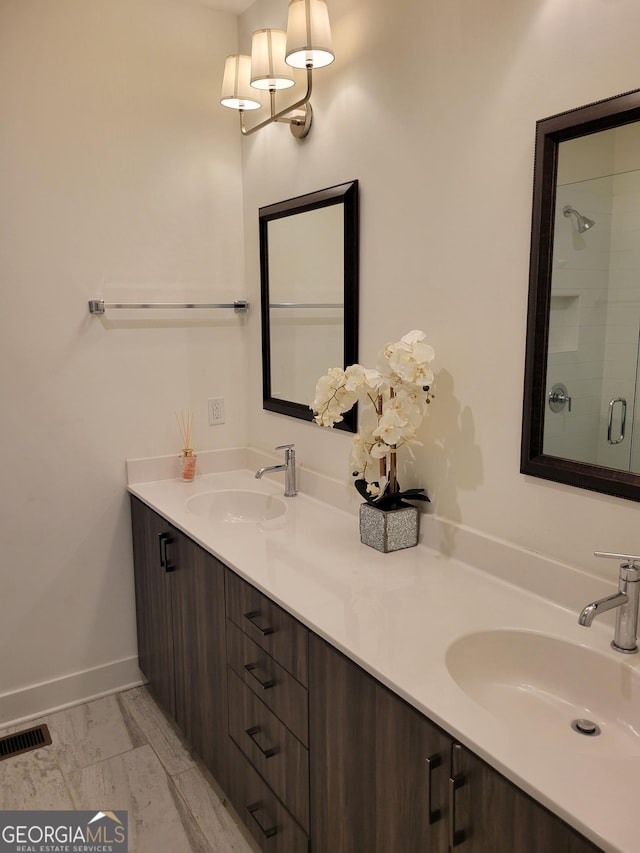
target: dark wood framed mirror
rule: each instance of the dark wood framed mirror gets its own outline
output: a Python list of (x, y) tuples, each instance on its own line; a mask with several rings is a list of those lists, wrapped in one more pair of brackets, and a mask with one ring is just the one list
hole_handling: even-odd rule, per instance
[[(359, 220), (358, 181), (356, 180), (259, 208), (259, 220), (261, 281), (263, 409), (311, 421), (314, 414), (309, 407), (313, 400), (317, 380), (332, 367), (345, 367), (358, 361)], [(356, 428), (356, 412), (352, 409), (336, 427), (354, 432)]]
[(640, 91), (633, 91), (541, 120), (536, 127), (532, 225), (521, 457), (521, 473), (633, 500), (640, 499)]

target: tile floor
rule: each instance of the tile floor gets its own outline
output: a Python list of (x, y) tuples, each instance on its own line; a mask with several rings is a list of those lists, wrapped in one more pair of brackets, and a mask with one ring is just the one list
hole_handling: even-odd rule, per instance
[[(144, 687), (139, 687), (50, 715), (24, 725), (20, 729), (47, 722), (53, 744), (0, 762), (0, 809), (47, 809), (128, 810), (129, 853), (257, 853), (258, 849), (221, 799), (222, 794), (209, 780)], [(0, 734), (12, 733), (15, 729), (1, 729)]]

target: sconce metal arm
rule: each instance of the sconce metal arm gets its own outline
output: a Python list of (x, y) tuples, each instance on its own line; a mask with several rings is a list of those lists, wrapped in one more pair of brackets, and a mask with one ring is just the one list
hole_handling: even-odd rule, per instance
[[(297, 136), (305, 136), (308, 131), (310, 124), (311, 106), (309, 102), (312, 92), (312, 68), (308, 66), (306, 70), (307, 78), (307, 90), (305, 95), (296, 102), (277, 112), (275, 110), (275, 92), (270, 92), (271, 110), (270, 117), (254, 126), (247, 129), (244, 122), (244, 111), (240, 109), (240, 124), (242, 135), (247, 136), (276, 121), (287, 123), (292, 127), (292, 132)], [(302, 108), (306, 107), (304, 117), (286, 117), (291, 113)], [(294, 128), (302, 129), (297, 132)], [(306, 124), (306, 132), (303, 131)]]

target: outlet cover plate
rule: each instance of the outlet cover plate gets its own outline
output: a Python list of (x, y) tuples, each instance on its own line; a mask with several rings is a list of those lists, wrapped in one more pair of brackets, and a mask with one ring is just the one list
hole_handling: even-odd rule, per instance
[(224, 398), (220, 397), (208, 398), (208, 415), (209, 425), (217, 425), (225, 423), (225, 415)]

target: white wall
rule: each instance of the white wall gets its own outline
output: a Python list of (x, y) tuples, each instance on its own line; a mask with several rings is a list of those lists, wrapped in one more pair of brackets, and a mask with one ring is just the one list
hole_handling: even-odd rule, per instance
[[(307, 141), (298, 144), (283, 125), (272, 126), (245, 140), (243, 150), (247, 281), (255, 300), (259, 285), (257, 207), (357, 177), (361, 182), (361, 362), (371, 365), (380, 346), (415, 327), (424, 329), (436, 350), (436, 396), (412, 473), (401, 481), (426, 486), (433, 501), (429, 510), (465, 525), (613, 577), (617, 567), (591, 557), (594, 548), (638, 549), (637, 504), (520, 475), (519, 465), (535, 121), (543, 117), (638, 87), (640, 75), (636, 36), (640, 22), (640, 8), (634, 0), (520, 0), (488, 0), (484, 3), (335, 0), (330, 5), (337, 62), (314, 76), (314, 127)], [(251, 441), (263, 448), (295, 440), (300, 463), (347, 480), (349, 437), (262, 411), (259, 375), (250, 374)], [(246, 49), (252, 28), (284, 25), (284, 2), (260, 0), (241, 17), (240, 47)], [(250, 318), (251, 363), (258, 362), (260, 340), (257, 316)]]
[[(231, 446), (245, 442), (246, 323), (229, 312), (201, 321), (102, 320), (88, 315), (87, 300), (102, 296), (123, 299), (160, 295), (178, 301), (186, 294), (204, 295), (213, 303), (243, 296), (241, 165), (236, 116), (217, 108), (221, 67), (237, 36), (237, 17), (195, 3), (161, 0), (0, 0), (0, 150), (1, 390), (0, 444), (3, 454), (0, 523), (2, 591), (0, 598), (0, 721), (118, 682), (135, 670), (136, 646), (128, 505), (125, 489), (125, 458), (180, 451), (174, 410), (195, 409), (195, 448)], [(226, 425), (207, 426), (206, 397), (226, 396)], [(39, 683), (68, 678), (66, 686), (37, 689)]]

